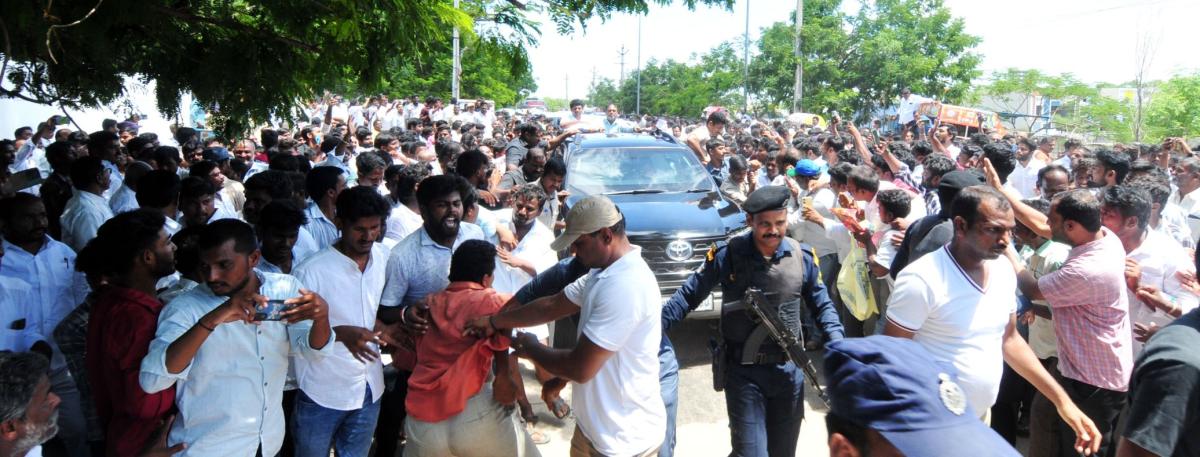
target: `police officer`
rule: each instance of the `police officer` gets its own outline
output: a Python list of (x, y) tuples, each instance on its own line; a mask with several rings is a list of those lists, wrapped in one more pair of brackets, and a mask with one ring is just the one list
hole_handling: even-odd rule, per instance
[(714, 379), (723, 378), (731, 430), (732, 456), (794, 456), (804, 410), (803, 371), (788, 360), (786, 354), (761, 325), (752, 320), (743, 300), (747, 289), (753, 287), (763, 290), (771, 308), (796, 335), (800, 336), (800, 305), (804, 301), (829, 341), (842, 339), (843, 331), (837, 313), (821, 280), (813, 249), (786, 236), (788, 225), (787, 209), (790, 193), (785, 186), (767, 186), (754, 191), (743, 205), (751, 233), (733, 238), (709, 251), (705, 262), (665, 304), (663, 312), (664, 333), (669, 325), (680, 321), (703, 301), (719, 283), (723, 293), (720, 329), (724, 341), (716, 346), (714, 362)]

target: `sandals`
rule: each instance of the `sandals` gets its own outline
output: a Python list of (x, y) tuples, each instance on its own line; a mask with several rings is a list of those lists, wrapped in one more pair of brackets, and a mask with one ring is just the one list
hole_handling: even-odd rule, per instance
[(541, 432), (534, 429), (534, 425), (536, 421), (527, 421), (523, 420), (527, 434), (530, 436), (532, 442), (536, 445), (542, 445), (550, 442), (549, 436)]

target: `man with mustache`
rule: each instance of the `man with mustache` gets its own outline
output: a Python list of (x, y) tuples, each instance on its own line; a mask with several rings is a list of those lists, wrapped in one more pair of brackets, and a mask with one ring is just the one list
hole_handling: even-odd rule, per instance
[(0, 395), (0, 436), (0, 457), (20, 457), (28, 455), (41, 455), (39, 445), (54, 437), (58, 431), (57, 419), (60, 400), (50, 389), (51, 383), (47, 375), (49, 364), (42, 355), (29, 352), (19, 353), (1, 352), (0, 357), (0, 381), (5, 386)]
[[(179, 413), (169, 432), (168, 445), (186, 444), (181, 456), (234, 456), (275, 455), (281, 449), (284, 436), (283, 393), (291, 354), (313, 363), (332, 353), (333, 337), (325, 299), (304, 287), (294, 276), (254, 270), (261, 257), (253, 227), (237, 219), (224, 219), (205, 225), (197, 243), (205, 283), (173, 299), (161, 312), (155, 337), (141, 363), (139, 383), (144, 392), (154, 394), (175, 385), (175, 400)], [(258, 313), (271, 303), (282, 301), (285, 310), (277, 317)]]
[[(1083, 414), (1063, 389), (1049, 374), (1017, 331), (1015, 323), (1017, 275), (1005, 255), (1010, 248), (1011, 232), (1015, 225), (1012, 204), (996, 190), (983, 186), (973, 186), (962, 190), (951, 203), (950, 214), (954, 229), (953, 239), (946, 246), (909, 264), (897, 277), (887, 308), (884, 335), (912, 339), (920, 343), (938, 360), (954, 364), (964, 395), (960, 405), (949, 405), (964, 412), (967, 405), (980, 414), (989, 411), (998, 394), (1004, 361), (1032, 384), (1056, 406), (1060, 415), (1076, 434), (1075, 448), (1077, 452), (1095, 453), (1100, 445), (1100, 435), (1092, 421)], [(999, 179), (992, 173), (991, 179), (998, 183)]]
[(747, 288), (756, 287), (765, 292), (768, 304), (802, 341), (800, 321), (801, 302), (807, 305), (828, 340), (839, 340), (845, 335), (836, 311), (821, 281), (814, 249), (787, 236), (789, 190), (783, 186), (766, 186), (752, 192), (743, 205), (751, 232), (714, 247), (709, 251), (704, 265), (681, 286), (664, 306), (662, 316), (664, 333), (672, 324), (680, 322), (705, 299), (719, 283), (723, 296), (720, 328), (724, 343), (715, 354), (721, 361), (713, 363), (717, 378), (723, 378), (734, 456), (795, 456), (804, 409), (804, 376), (801, 368), (794, 365), (762, 325), (753, 321), (742, 303)]
[[(456, 175), (439, 175), (424, 179), (417, 184), (416, 198), (423, 221), (421, 228), (406, 237), (393, 247), (387, 262), (386, 280), (377, 317), (387, 325), (399, 321), (410, 327), (426, 323), (427, 309), (423, 301), (426, 295), (444, 290), (449, 284), (450, 263), (453, 252), (466, 240), (484, 240), (484, 234), (479, 226), (463, 221), (464, 208), (463, 199), (472, 192), (470, 183)], [(400, 425), (405, 415), (404, 407), (408, 376), (411, 368), (397, 365), (401, 372), (393, 391), (385, 393), (382, 402), (376, 437), (378, 455), (392, 455)]]

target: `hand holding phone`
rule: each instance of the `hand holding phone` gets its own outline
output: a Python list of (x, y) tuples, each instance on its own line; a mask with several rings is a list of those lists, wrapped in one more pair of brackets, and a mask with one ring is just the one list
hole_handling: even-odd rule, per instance
[(256, 308), (254, 318), (255, 321), (276, 321), (283, 320), (282, 314), (295, 306), (286, 304), (284, 300), (273, 300), (267, 300), (265, 304)]

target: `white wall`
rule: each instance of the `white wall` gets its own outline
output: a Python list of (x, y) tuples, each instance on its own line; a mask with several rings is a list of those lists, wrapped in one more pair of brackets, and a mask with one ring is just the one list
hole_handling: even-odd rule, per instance
[[(77, 110), (67, 109), (68, 114), (75, 122), (63, 127), (76, 129), (75, 124), (88, 133), (100, 130), (103, 119), (110, 118), (123, 122), (133, 111), (148, 116), (140, 121), (141, 133), (152, 132), (158, 134), (162, 143), (173, 144), (172, 135), (169, 126), (174, 123), (174, 119), (165, 119), (159, 112), (154, 94), (155, 82), (144, 84), (133, 78), (125, 78), (125, 97), (107, 106)], [(63, 113), (59, 107), (34, 103), (19, 99), (7, 98), (0, 98), (0, 138), (12, 138), (15, 130), (25, 125), (35, 129), (39, 123), (47, 120), (50, 116)], [(189, 115), (185, 112), (180, 115), (181, 124), (190, 125)], [(183, 97), (184, 106), (188, 106), (191, 102), (190, 94)]]

